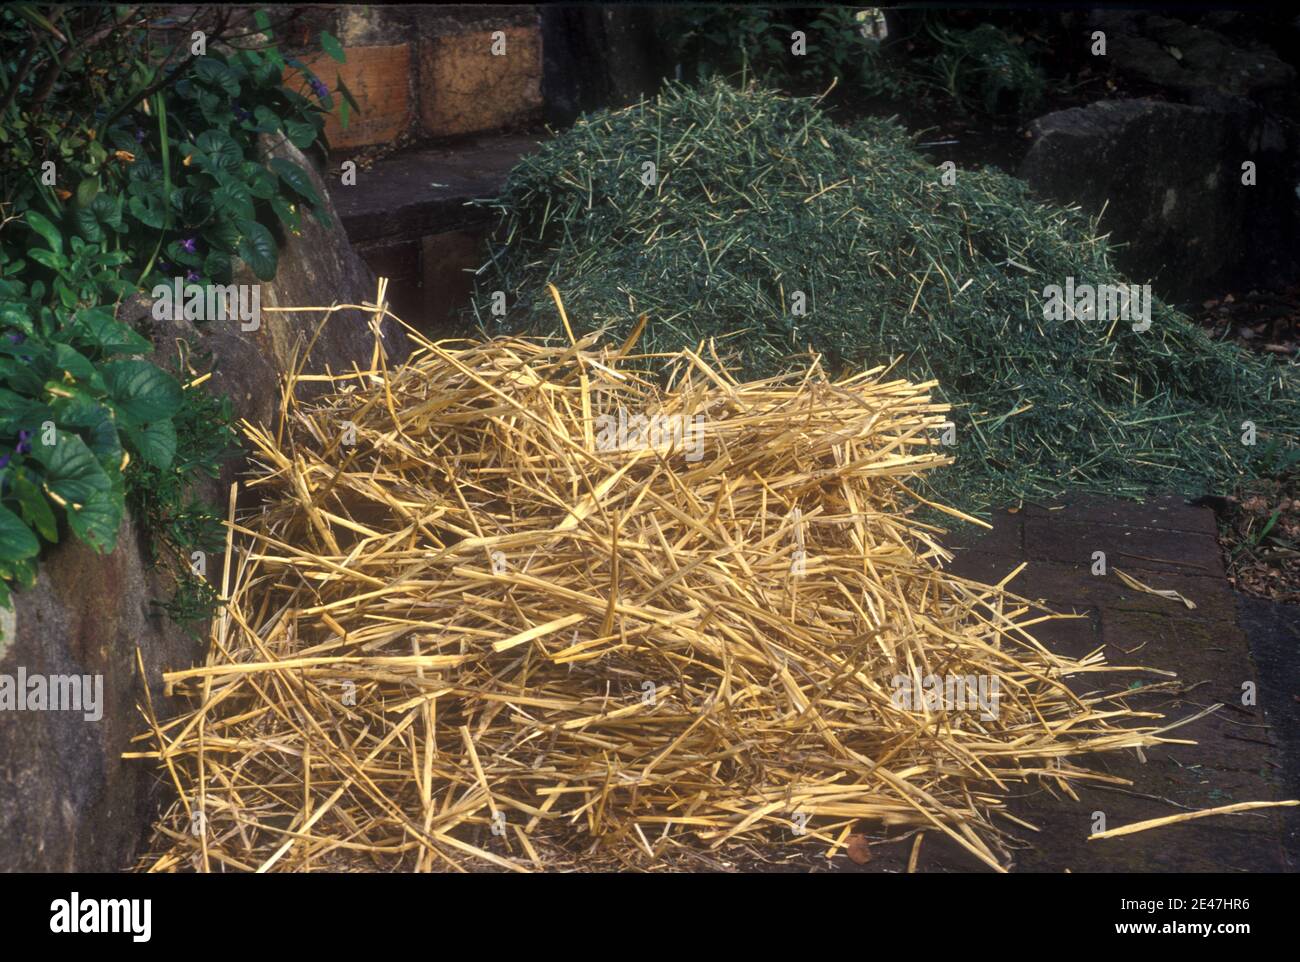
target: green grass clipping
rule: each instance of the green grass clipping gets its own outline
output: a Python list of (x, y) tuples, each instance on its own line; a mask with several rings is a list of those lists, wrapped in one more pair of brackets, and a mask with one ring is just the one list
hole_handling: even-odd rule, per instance
[[(1296, 461), (1300, 422), (1296, 367), (1214, 341), (1182, 314), (1152, 297), (1149, 329), (1135, 333), (1132, 322), (1044, 316), (1047, 285), (1127, 285), (1111, 264), (1107, 243), (1080, 212), (1036, 202), (1024, 183), (995, 170), (957, 171), (955, 182), (914, 150), (908, 133), (890, 121), (873, 119), (843, 129), (809, 100), (718, 80), (696, 87), (670, 83), (654, 101), (587, 116), (521, 161), (492, 205), (501, 215), (465, 321), (489, 333), (564, 334), (545, 284), (557, 285), (577, 334), (601, 327), (620, 339), (647, 313), (640, 351), (672, 351), (714, 337), (737, 377), (760, 377), (805, 365), (809, 348), (824, 355), (833, 372), (898, 361), (897, 372), (917, 380), (938, 379), (938, 396), (953, 405), (954, 464), (932, 480), (933, 493), (966, 512), (1052, 496), (1067, 488), (1133, 496), (1154, 490), (1218, 491)], [(490, 313), (494, 291), (506, 293), (505, 317)]]

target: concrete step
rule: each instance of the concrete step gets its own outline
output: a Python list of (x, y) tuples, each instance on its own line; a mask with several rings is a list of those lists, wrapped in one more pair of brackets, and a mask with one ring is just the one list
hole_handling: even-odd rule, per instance
[(511, 168), (540, 142), (540, 135), (508, 133), (476, 136), (430, 148), (408, 149), (376, 161), (369, 170), (359, 170), (354, 187), (332, 182), (331, 194), (348, 237), (375, 274), (390, 278), (390, 300), (397, 315), (416, 328), (436, 334), (467, 299), (472, 284), (470, 272), (482, 265), (484, 240), (495, 222), (495, 213), (486, 207), (469, 206), (470, 201), (498, 195)]
[(490, 211), (465, 206), (469, 200), (491, 196), (499, 192), (507, 173), (524, 154), (534, 149), (540, 140), (535, 135), (497, 134), (473, 137), (435, 148), (408, 150), (377, 160), (370, 170), (358, 170), (356, 186), (331, 185), (331, 193), (351, 242), (360, 247), (420, 237), (433, 233), (476, 227), (490, 220)]

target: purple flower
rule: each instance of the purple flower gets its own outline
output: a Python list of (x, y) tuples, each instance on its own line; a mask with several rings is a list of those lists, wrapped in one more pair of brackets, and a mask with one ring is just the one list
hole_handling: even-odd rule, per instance
[(191, 269), (186, 271), (185, 280), (188, 282), (196, 282), (200, 279), (200, 275), (196, 270)]
[(6, 454), (7, 455), (0, 455), (0, 469), (2, 469), (8, 465), (11, 459), (11, 456)]
[(146, 138), (146, 132), (141, 128), (136, 128), (134, 136), (135, 136), (135, 140), (139, 143), (142, 143)]
[(233, 111), (236, 118), (241, 121), (247, 120), (252, 116), (251, 112), (244, 108), (237, 102), (233, 106)]
[(19, 454), (25, 454), (30, 453), (31, 449), (29, 441), (31, 436), (31, 432), (26, 430), (19, 430), (19, 442), (16, 446), (16, 452)]
[(191, 254), (197, 253), (196, 252), (197, 239), (192, 236), (181, 241), (181, 246), (184, 251)]
[(328, 89), (323, 82), (318, 79), (313, 77), (309, 82), (312, 90), (318, 98), (323, 99), (328, 96)]
[(11, 332), (6, 335), (6, 339), (11, 343), (16, 344), (22, 343), (26, 339), (26, 335), (19, 332)]

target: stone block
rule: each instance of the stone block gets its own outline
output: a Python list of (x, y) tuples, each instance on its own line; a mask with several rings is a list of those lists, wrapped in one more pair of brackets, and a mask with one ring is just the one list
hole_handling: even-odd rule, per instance
[[(540, 119), (542, 62), (540, 31), (536, 23), (493, 31), (473, 31), (426, 38), (420, 44), (419, 100), (422, 129), (428, 137), (447, 137), (520, 126)], [(494, 46), (503, 49), (504, 53), (494, 53)]]

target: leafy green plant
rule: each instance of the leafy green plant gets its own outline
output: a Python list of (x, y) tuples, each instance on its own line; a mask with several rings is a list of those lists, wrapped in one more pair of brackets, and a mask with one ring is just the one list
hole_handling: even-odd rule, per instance
[(1040, 104), (1046, 88), (1045, 78), (1022, 48), (1012, 42), (1004, 32), (990, 24), (982, 24), (970, 30), (953, 30), (935, 22), (928, 22), (927, 29), (940, 48), (931, 61), (931, 69), (938, 83), (956, 104), (969, 111), (981, 110), (988, 114), (1012, 113), (1023, 114)]
[[(63, 231), (81, 236), (86, 242), (129, 252), (138, 282), (148, 287), (182, 272), (192, 281), (229, 282), (236, 261), (243, 260), (262, 281), (274, 277), (278, 251), (276, 231), (297, 232), (305, 212), (326, 219), (306, 171), (288, 159), (264, 157), (259, 137), (281, 136), (303, 149), (323, 142), (324, 115), (335, 107), (334, 95), (299, 59), (283, 57), (273, 45), (251, 48), (224, 47), (210, 36), (207, 52), (172, 62), (169, 53), (151, 46), (149, 31), (122, 23), (120, 42), (110, 50), (101, 45), (73, 60), (83, 74), (123, 71), (122, 89), (106, 91), (104, 103), (85, 117), (82, 88), (42, 101), (37, 115), (25, 110), (21, 96), (10, 103), (0, 147), (5, 162), (0, 194), (13, 215), (37, 208)], [(42, 183), (42, 163), (54, 161), (59, 184)], [(296, 69), (302, 92), (285, 86), (287, 68)], [(271, 31), (266, 14), (256, 14), (263, 36)], [(6, 12), (4, 26), (12, 31), (22, 20)], [(11, 89), (24, 83), (17, 73), (5, 79)], [(335, 91), (352, 101), (340, 77)]]
[(785, 59), (786, 47), (779, 34), (780, 26), (774, 21), (774, 9), (760, 6), (726, 7), (695, 6), (691, 5), (676, 12), (677, 20), (667, 33), (669, 49), (690, 73), (690, 79), (704, 80), (716, 73), (726, 73), (740, 68), (743, 62), (762, 75)]
[[(156, 536), (148, 547), (151, 562), (169, 564), (176, 585), (172, 596), (167, 602), (157, 602), (175, 622), (191, 627), (210, 614), (217, 595), (196, 564), (223, 550), (225, 534), (221, 516), (215, 507), (194, 492), (196, 479), (217, 479), (220, 464), (238, 451), (238, 437), (233, 427), (235, 416), (230, 400), (200, 389), (201, 376), (193, 376), (182, 390), (181, 401), (173, 417), (178, 443), (169, 465), (141, 460), (132, 461), (126, 472), (127, 502), (134, 517)], [(198, 375), (183, 355), (179, 367)], [(210, 368), (211, 358), (204, 358), (202, 367)]]
[[(882, 52), (881, 44), (874, 38), (861, 11), (846, 7), (829, 7), (813, 10), (759, 6), (691, 6), (677, 14), (678, 23), (669, 33), (669, 49), (696, 80), (743, 71), (769, 84), (826, 85), (835, 77), (853, 83), (871, 93), (902, 93), (909, 89), (908, 80)], [(806, 51), (796, 56), (791, 49), (794, 31), (803, 32)]]
[[(74, 234), (65, 253), (59, 232), (41, 214), (28, 210), (25, 221), (47, 246), (30, 248), (29, 257), (56, 275), (55, 306), (48, 303), (46, 281), (20, 281), (26, 262), (13, 259), (0, 247), (0, 315), (7, 330), (0, 342), (0, 436), (12, 440), (0, 448), (0, 577), (28, 585), (34, 577), (40, 539), (58, 542), (57, 510), (73, 534), (100, 552), (113, 550), (122, 516), (124, 493), (123, 470), (132, 456), (165, 467), (174, 453), (177, 438), (170, 419), (180, 405), (181, 389), (175, 379), (150, 362), (132, 356), (149, 351), (149, 341), (115, 319), (107, 309), (78, 302), (81, 293), (112, 281), (96, 281), (97, 274), (109, 274), (127, 258), (121, 251), (106, 255)], [(8, 601), (8, 592), (0, 581), (0, 600)]]
[[(1022, 113), (1036, 106), (1045, 92), (1045, 79), (1026, 51), (1001, 30), (988, 22), (967, 30), (945, 25), (942, 13), (925, 13), (907, 38), (910, 54), (898, 53), (898, 37), (884, 44), (874, 29), (884, 17), (877, 8), (830, 7), (818, 8), (702, 6), (693, 4), (677, 14), (676, 27), (668, 33), (670, 50), (684, 66), (683, 74), (701, 80), (744, 72), (767, 85), (798, 93), (827, 88), (832, 80), (870, 97), (944, 98), (961, 109), (991, 114)], [(799, 57), (791, 52), (791, 35), (796, 29), (803, 32), (807, 50)]]
[[(233, 437), (229, 405), (179, 381), (146, 357), (153, 345), (116, 318), (115, 305), (132, 293), (183, 275), (188, 282), (229, 283), (241, 261), (262, 281), (274, 277), (283, 232), (297, 233), (304, 215), (328, 221), (304, 168), (266, 152), (263, 138), (284, 138), (302, 149), (321, 149), (325, 113), (357, 108), (340, 77), (333, 92), (301, 62), (278, 52), (267, 14), (196, 7), (183, 22), (157, 10), (120, 6), (38, 8), (23, 2), (0, 9), (0, 603), (9, 603), (9, 583), (31, 584), (42, 542), (57, 543), (64, 528), (99, 552), (111, 551), (128, 501), (156, 540), (176, 556), (212, 542), (216, 515), (186, 493), (194, 481), (214, 474)], [(339, 43), (326, 34), (320, 40), (327, 53), (342, 61)], [(201, 27), (207, 46), (196, 50), (191, 39)]]
[(827, 84), (833, 78), (842, 78), (867, 95), (897, 97), (914, 96), (920, 93), (920, 83), (908, 70), (904, 61), (888, 54), (883, 44), (873, 36), (872, 28), (877, 18), (884, 18), (877, 10), (872, 16), (850, 7), (828, 7), (819, 11), (809, 24), (811, 51), (803, 61), (805, 72), (812, 74), (819, 84)]
[(1281, 439), (1273, 437), (1258, 445), (1252, 458), (1257, 473), (1261, 476), (1279, 478), (1286, 478), (1300, 472), (1300, 448), (1293, 443), (1288, 445)]

